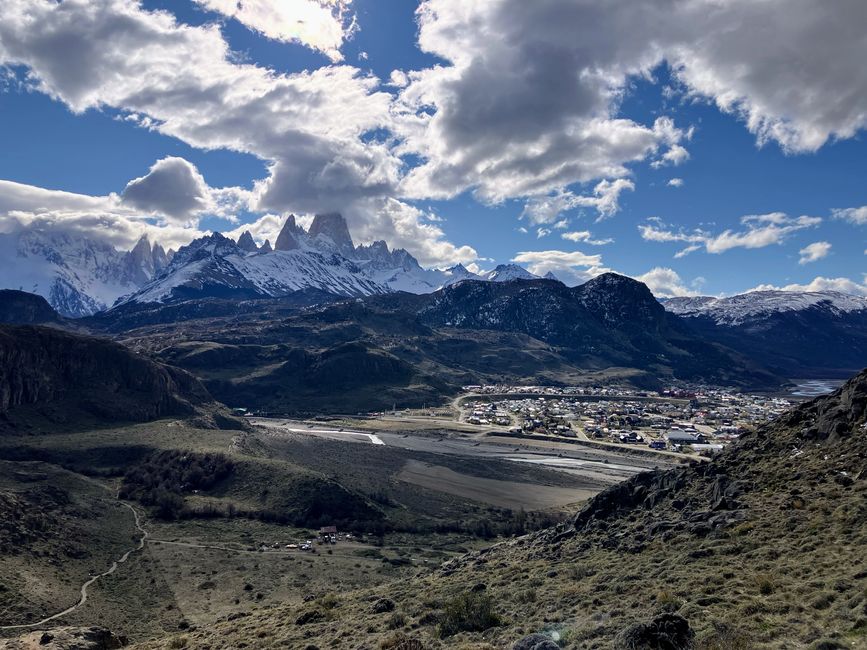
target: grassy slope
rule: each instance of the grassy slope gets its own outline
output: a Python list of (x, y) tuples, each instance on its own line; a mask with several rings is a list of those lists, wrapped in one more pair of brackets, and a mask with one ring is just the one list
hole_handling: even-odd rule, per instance
[[(42, 482), (67, 490), (73, 504), (57, 518), (37, 517), (40, 527), (50, 523), (43, 543), (25, 556), (5, 551), (0, 562), (0, 581), (8, 590), (0, 594), (9, 608), (0, 622), (32, 621), (76, 601), (78, 588), (91, 569), (104, 570), (131, 544), (134, 531), (129, 513), (112, 500), (124, 471), (157, 451), (174, 449), (226, 454), (235, 463), (235, 472), (209, 492), (185, 496), (189, 506), (289, 511), (307, 502), (294, 488), (299, 480), (312, 478), (327, 491), (334, 480), (364, 503), (382, 512), (386, 523), (404, 529), (426, 522), (428, 533), (388, 533), (381, 547), (357, 550), (339, 545), (333, 553), (264, 555), (257, 552), (262, 542), (284, 544), (309, 538), (310, 531), (243, 518), (159, 522), (148, 513), (144, 518), (153, 538), (195, 544), (221, 544), (237, 550), (226, 552), (149, 543), (143, 553), (134, 553), (122, 569), (91, 587), (88, 605), (52, 624), (102, 625), (136, 640), (175, 634), (186, 625), (208, 625), (217, 619), (279, 603), (302, 605), (302, 597), (390, 582), (480, 545), (471, 533), (429, 533), (441, 522), (462, 521), (469, 531), (477, 521), (508, 522), (512, 514), (479, 503), (402, 483), (396, 479), (410, 452), (372, 445), (321, 440), (304, 436), (294, 440), (264, 441), (248, 432), (196, 428), (175, 419), (138, 425), (0, 439), (0, 497), (8, 489), (32, 489), (32, 482), (16, 486), (16, 473), (32, 465), (26, 458), (38, 458)], [(511, 479), (533, 483), (571, 485), (578, 480), (549, 470), (519, 467)], [(71, 541), (90, 554), (80, 559), (62, 554)], [(24, 568), (39, 580), (28, 583), (39, 591), (33, 596), (19, 577)], [(467, 471), (459, 459), (437, 457), (439, 461)], [(87, 472), (95, 478), (89, 480), (71, 472)]]
[[(421, 573), (414, 579), (339, 596), (339, 604), (323, 612), (311, 604), (282, 606), (261, 610), (250, 617), (191, 632), (181, 640), (155, 642), (145, 647), (163, 647), (172, 642), (195, 648), (236, 646), (255, 638), (255, 647), (399, 647), (396, 634), (417, 640), (425, 648), (504, 648), (531, 631), (556, 632), (563, 647), (598, 648), (624, 647), (614, 640), (635, 623), (648, 621), (662, 612), (675, 612), (689, 620), (698, 648), (867, 648), (867, 555), (867, 377), (866, 373), (834, 395), (805, 405), (773, 425), (767, 426), (710, 464), (643, 475), (613, 488), (593, 500), (575, 519), (575, 526), (532, 535), (454, 560), (433, 572)], [(448, 601), (474, 587), (489, 595), (503, 625), (440, 639), (437, 623)], [(375, 613), (372, 603), (383, 596), (393, 600), (400, 615)], [(304, 624), (302, 614), (317, 610), (323, 620)]]
[(131, 513), (115, 501), (111, 492), (84, 478), (50, 464), (37, 462), (15, 463), (0, 461), (0, 614), (0, 625), (15, 625), (33, 622), (62, 610), (78, 601), (80, 584), (86, 581), (91, 570), (105, 571), (115, 559), (138, 542)]

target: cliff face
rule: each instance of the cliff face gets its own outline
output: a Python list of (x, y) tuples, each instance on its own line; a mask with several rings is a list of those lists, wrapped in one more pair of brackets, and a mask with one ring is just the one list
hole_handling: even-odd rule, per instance
[(0, 416), (6, 417), (27, 410), (50, 418), (69, 422), (79, 415), (86, 415), (108, 421), (145, 421), (167, 416), (193, 415), (198, 407), (212, 400), (200, 383), (186, 372), (157, 363), (135, 354), (121, 345), (104, 340), (36, 326), (0, 326)]
[(16, 290), (0, 290), (0, 323), (17, 324), (35, 324), (60, 323), (61, 319), (59, 315), (42, 296)]

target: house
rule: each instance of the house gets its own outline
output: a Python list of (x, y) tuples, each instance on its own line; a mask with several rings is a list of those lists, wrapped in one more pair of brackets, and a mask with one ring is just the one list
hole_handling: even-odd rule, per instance
[(336, 526), (325, 526), (320, 528), (318, 532), (320, 536), (325, 535), (336, 535), (338, 531)]
[(666, 441), (671, 445), (690, 445), (704, 442), (705, 438), (702, 434), (676, 430), (671, 430), (664, 435)]

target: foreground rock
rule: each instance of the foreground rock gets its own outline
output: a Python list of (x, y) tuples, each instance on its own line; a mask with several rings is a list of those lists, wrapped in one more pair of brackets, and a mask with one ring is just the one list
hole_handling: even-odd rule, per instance
[(25, 634), (17, 638), (6, 641), (0, 641), (0, 648), (5, 650), (112, 650), (126, 646), (126, 640), (116, 636), (106, 629), (99, 627), (61, 627), (45, 631), (38, 631)]

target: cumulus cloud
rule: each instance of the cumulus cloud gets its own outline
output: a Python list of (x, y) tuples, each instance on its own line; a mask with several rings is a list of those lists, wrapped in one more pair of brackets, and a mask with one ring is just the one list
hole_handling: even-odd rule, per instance
[(686, 286), (679, 274), (670, 268), (658, 267), (654, 267), (649, 271), (634, 278), (646, 284), (655, 296), (662, 298), (665, 297), (672, 297), (696, 295), (696, 291)]
[[(216, 27), (183, 25), (167, 12), (146, 11), (128, 0), (67, 0), (61, 4), (46, 0), (11, 0), (0, 6), (0, 63), (27, 66), (31, 85), (79, 112), (94, 107), (110, 106), (122, 110), (129, 121), (180, 139), (200, 149), (222, 148), (252, 154), (269, 163), (269, 177), (257, 181), (249, 194), (235, 188), (207, 189), (196, 169), (178, 159), (163, 161), (124, 191), (124, 203), (148, 211), (160, 211), (177, 224), (204, 208), (228, 217), (236, 207), (267, 214), (343, 212), (357, 232), (393, 233), (396, 245), (408, 244), (426, 260), (474, 259), (473, 249), (446, 243), (441, 230), (412, 220), (423, 217), (394, 199), (402, 162), (386, 143), (362, 136), (389, 124), (391, 95), (378, 89), (379, 80), (350, 66), (330, 66), (295, 74), (281, 74), (255, 65), (240, 63)], [(262, 3), (244, 3), (247, 18)], [(423, 244), (418, 237), (433, 237)]]
[(820, 260), (826, 257), (830, 252), (832, 246), (829, 242), (823, 241), (811, 243), (799, 251), (800, 258), (798, 263), (802, 265)]
[(861, 207), (841, 209), (836, 209), (832, 211), (832, 215), (834, 218), (844, 220), (856, 225), (867, 225), (867, 206), (861, 206)]
[(550, 272), (567, 285), (574, 285), (579, 284), (610, 270), (602, 265), (602, 255), (589, 255), (579, 251), (570, 252), (557, 250), (548, 250), (546, 251), (526, 251), (517, 253), (511, 261), (526, 266), (531, 273), (542, 276)]
[(682, 257), (703, 247), (707, 253), (720, 254), (735, 248), (755, 249), (783, 243), (792, 233), (817, 226), (823, 221), (818, 217), (802, 216), (794, 218), (780, 212), (758, 215), (749, 215), (741, 218), (741, 223), (745, 226), (745, 230), (735, 231), (728, 229), (716, 235), (701, 229), (688, 231), (681, 229), (676, 230), (660, 225), (658, 221), (641, 224), (638, 228), (642, 238), (647, 241), (658, 242), (680, 242), (689, 244), (674, 256)]
[(66, 209), (37, 212), (26, 212), (16, 211), (0, 215), (0, 234), (11, 234), (27, 231), (40, 231), (67, 235), (73, 237), (85, 237), (93, 241), (109, 244), (119, 250), (130, 250), (142, 236), (147, 236), (150, 241), (159, 243), (166, 249), (172, 248), (176, 249), (205, 234), (194, 228), (186, 228), (174, 225), (159, 225), (124, 213), (92, 212)]
[(468, 264), (480, 259), (476, 249), (467, 245), (456, 245), (447, 240), (444, 232), (435, 220), (431, 220), (428, 213), (419, 208), (395, 199), (372, 199), (359, 204), (348, 211), (347, 216), (352, 234), (356, 242), (367, 243), (377, 240), (385, 240), (392, 248), (404, 248), (416, 257), (422, 266), (439, 268), (460, 263)]
[(685, 181), (681, 178), (674, 177), (676, 178), (671, 178), (667, 183), (668, 186), (679, 188), (683, 186)]
[(156, 162), (145, 176), (130, 181), (122, 193), (123, 201), (134, 208), (147, 212), (165, 215), (173, 221), (183, 224), (191, 221), (194, 215), (205, 211), (210, 205), (209, 195), (210, 189), (202, 176), (194, 165), (182, 158), (174, 157), (166, 157)]
[(837, 291), (854, 295), (867, 296), (867, 276), (863, 277), (861, 283), (845, 277), (829, 278), (818, 276), (808, 283), (802, 284), (793, 283), (783, 286), (777, 286), (770, 284), (759, 285), (750, 291), (776, 290), (800, 292), (807, 291), (813, 292), (828, 291)]
[[(493, 203), (513, 198), (528, 199), (527, 217), (537, 226), (556, 222), (561, 211), (585, 206), (604, 218), (615, 213), (635, 162), (672, 166), (686, 160), (690, 129), (663, 115), (651, 123), (623, 117), (621, 105), (636, 78), (651, 79), (658, 65), (665, 63), (686, 95), (711, 102), (743, 122), (761, 144), (776, 142), (787, 152), (814, 151), (831, 139), (852, 137), (867, 124), (867, 68), (863, 64), (862, 26), (867, 22), (867, 5), (861, 0), (839, 0), (833, 4), (802, 0), (733, 1), (705, 0), (612, 0), (602, 3), (555, 0), (422, 1), (418, 8), (419, 46), (444, 62), (422, 70), (394, 71), (387, 86), (374, 76), (349, 65), (327, 65), (315, 70), (286, 75), (248, 62), (231, 51), (217, 24), (182, 24), (169, 11), (149, 11), (133, 0), (6, 0), (0, 4), (0, 64), (22, 71), (26, 85), (63, 103), (76, 113), (110, 107), (132, 122), (204, 149), (225, 149), (252, 154), (267, 163), (269, 172), (246, 197), (210, 194), (212, 201), (244, 202), (257, 213), (306, 213), (340, 210), (353, 215), (353, 227), (405, 232), (409, 209), (385, 210), (384, 218), (373, 210), (414, 198), (448, 198), (470, 189), (483, 201)], [(236, 19), (271, 39), (301, 42), (339, 61), (340, 47), (354, 28), (348, 0), (196, 0), (202, 7)], [(673, 232), (692, 249), (713, 252), (776, 242), (807, 223), (745, 225), (742, 231), (719, 234)], [(427, 254), (432, 258), (466, 254), (417, 222), (409, 230), (434, 237)], [(592, 196), (574, 190), (578, 184), (595, 184)], [(860, 222), (860, 212), (839, 215)], [(397, 220), (382, 229), (383, 218)]]
[(0, 232), (9, 233), (31, 227), (82, 236), (123, 249), (130, 249), (142, 235), (147, 235), (151, 241), (161, 243), (167, 248), (182, 245), (203, 234), (196, 226), (195, 222), (183, 224), (147, 213), (131, 206), (116, 194), (94, 196), (47, 189), (0, 179)]
[(674, 144), (657, 160), (651, 163), (651, 167), (658, 168), (668, 166), (677, 166), (688, 160), (690, 156), (689, 152), (682, 145)]
[(626, 0), (601, 3), (509, 0), (469, 3), (459, 0), (424, 0), (418, 10), (420, 48), (445, 60), (447, 65), (408, 73), (396, 107), (405, 151), (420, 156), (424, 162), (409, 172), (401, 188), (410, 196), (449, 197), (471, 188), (486, 202), (559, 191), (573, 183), (625, 177), (628, 164), (654, 156), (654, 166), (678, 165), (690, 157), (682, 142), (689, 137), (666, 117), (649, 126), (619, 116), (620, 103), (635, 77), (651, 78), (656, 67), (665, 62), (686, 94), (705, 99), (744, 122), (760, 144), (775, 141), (787, 152), (815, 151), (831, 138), (848, 138), (867, 125), (867, 78), (859, 29), (867, 19), (867, 6), (859, 0), (842, 0), (832, 6), (807, 0), (765, 0), (758, 2), (703, 0), (654, 0), (637, 4)]
[(354, 17), (350, 11), (350, 0), (193, 0), (201, 7), (235, 19), (249, 28), (273, 40), (284, 42), (297, 42), (324, 53), (333, 61), (339, 61), (343, 59), (340, 49), (345, 39), (351, 36), (356, 27)]
[(349, 66), (330, 66), (295, 74), (280, 74), (256, 65), (238, 62), (216, 25), (192, 26), (180, 23), (166, 11), (147, 11), (129, 0), (8, 0), (0, 9), (0, 64), (26, 66), (32, 87), (66, 104), (74, 112), (106, 106), (116, 108), (141, 125), (179, 139), (201, 149), (221, 148), (252, 154), (270, 163), (271, 176), (256, 187), (262, 210), (324, 211), (338, 209), (356, 199), (388, 191), (396, 184), (399, 162), (385, 147), (363, 143), (361, 135), (388, 124), (391, 95), (378, 91), (378, 79)]

